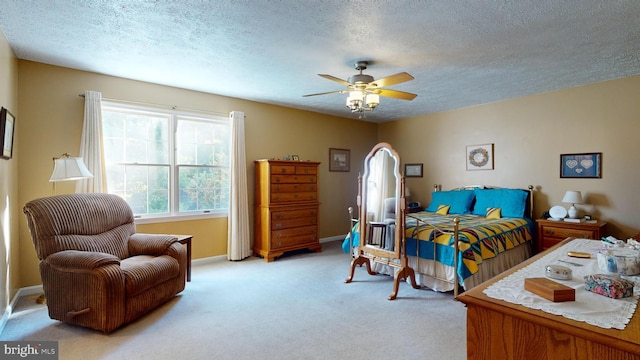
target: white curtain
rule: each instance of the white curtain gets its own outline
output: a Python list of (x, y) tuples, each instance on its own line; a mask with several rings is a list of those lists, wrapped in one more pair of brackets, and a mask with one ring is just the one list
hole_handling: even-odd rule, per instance
[(103, 179), (104, 173), (104, 162), (102, 140), (102, 122), (101, 99), (101, 92), (93, 91), (85, 91), (84, 123), (83, 126), (79, 156), (83, 159), (89, 171), (93, 174), (93, 178), (84, 179), (77, 181), (75, 193), (107, 192), (106, 183)]
[(372, 216), (371, 221), (384, 221), (384, 199), (389, 196), (389, 181), (385, 181), (390, 177), (394, 177), (393, 173), (389, 174), (389, 157), (386, 151), (382, 150), (378, 150), (374, 157), (370, 162), (369, 174), (370, 173), (368, 186), (367, 189), (367, 207), (368, 211)]
[(228, 222), (228, 252), (227, 256), (228, 260), (241, 260), (251, 255), (249, 220), (248, 193), (246, 170), (246, 162), (244, 132), (244, 113), (239, 111), (234, 111), (230, 113), (232, 137), (231, 141), (230, 188), (230, 198)]

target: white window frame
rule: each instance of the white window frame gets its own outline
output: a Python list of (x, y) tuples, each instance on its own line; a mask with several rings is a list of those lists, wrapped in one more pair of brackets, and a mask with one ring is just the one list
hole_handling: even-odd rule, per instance
[[(214, 122), (225, 123), (230, 129), (231, 125), (229, 119), (225, 117), (202, 113), (177, 110), (178, 109), (165, 109), (133, 104), (123, 103), (112, 101), (102, 101), (102, 111), (121, 111), (142, 112), (155, 114), (159, 114), (170, 117), (169, 124), (169, 159), (169, 213), (163, 214), (152, 214), (134, 215), (135, 219), (135, 223), (140, 224), (215, 218), (228, 217), (228, 206), (226, 209), (212, 210), (186, 211), (180, 212), (179, 209), (180, 192), (177, 188), (179, 184), (178, 173), (178, 167), (190, 165), (176, 164), (177, 142), (176, 140), (179, 117), (183, 117), (194, 119), (198, 121), (210, 121)], [(230, 148), (228, 156), (232, 156)]]

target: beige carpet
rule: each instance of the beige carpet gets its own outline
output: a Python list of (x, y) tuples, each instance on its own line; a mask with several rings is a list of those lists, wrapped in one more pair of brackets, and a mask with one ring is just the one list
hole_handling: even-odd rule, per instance
[(345, 285), (344, 280), (348, 275), (350, 258), (341, 251), (339, 242), (324, 243), (322, 253), (298, 252), (284, 256), (272, 263), (266, 263), (260, 258), (251, 258), (238, 262), (223, 261), (194, 267), (191, 281), (180, 295), (141, 319), (108, 335), (50, 320), (44, 306), (34, 304), (33, 298), (21, 299), (0, 336), (1, 340), (59, 340), (60, 359), (375, 359), (466, 359), (466, 310), (463, 304), (452, 300), (452, 293), (439, 293), (426, 289), (414, 289), (406, 283), (401, 284), (397, 300), (386, 300), (392, 289), (392, 279), (387, 276), (369, 276), (363, 268), (358, 268), (353, 282)]

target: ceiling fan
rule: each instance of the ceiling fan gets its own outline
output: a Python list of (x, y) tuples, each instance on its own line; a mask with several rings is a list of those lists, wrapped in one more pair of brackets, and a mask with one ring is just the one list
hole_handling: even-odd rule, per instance
[(373, 111), (379, 103), (379, 96), (383, 96), (388, 97), (405, 100), (413, 100), (417, 95), (412, 93), (382, 88), (384, 87), (412, 80), (415, 78), (406, 72), (400, 73), (376, 80), (370, 75), (363, 74), (363, 70), (367, 69), (369, 61), (358, 61), (355, 65), (355, 69), (361, 72), (360, 73), (349, 77), (346, 81), (330, 75), (324, 74), (317, 74), (320, 76), (347, 86), (347, 89), (313, 94), (303, 95), (305, 97), (338, 93), (350, 93), (345, 105), (353, 112), (363, 113), (365, 111)]

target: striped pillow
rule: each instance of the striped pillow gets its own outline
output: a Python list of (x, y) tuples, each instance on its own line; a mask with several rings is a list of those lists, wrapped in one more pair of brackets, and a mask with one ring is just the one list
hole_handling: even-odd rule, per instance
[(446, 215), (448, 214), (450, 207), (449, 205), (439, 205), (436, 211), (437, 214)]
[(487, 208), (486, 217), (488, 219), (500, 219), (501, 217), (501, 208), (493, 208), (489, 207), (491, 208)]

